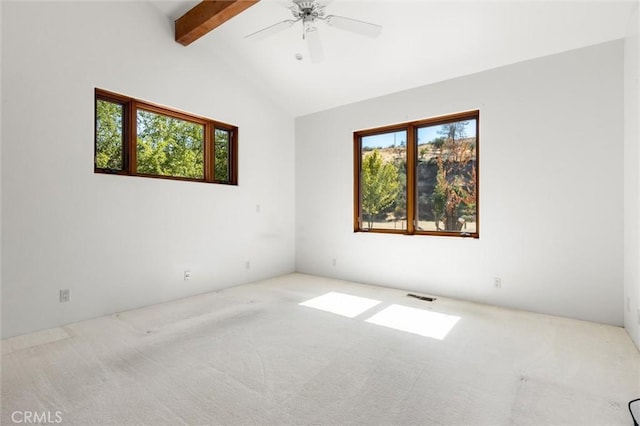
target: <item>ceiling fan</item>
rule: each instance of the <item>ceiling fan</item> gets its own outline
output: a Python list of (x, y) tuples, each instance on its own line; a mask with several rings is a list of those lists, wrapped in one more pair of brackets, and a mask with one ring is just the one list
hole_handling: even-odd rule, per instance
[(267, 37), (291, 27), (298, 22), (302, 21), (302, 38), (306, 40), (308, 44), (310, 58), (313, 63), (317, 63), (322, 61), (324, 57), (323, 50), (316, 23), (321, 21), (332, 27), (353, 32), (365, 36), (373, 38), (380, 35), (382, 28), (380, 25), (375, 24), (341, 16), (325, 14), (325, 8), (332, 0), (292, 0), (293, 4), (288, 7), (291, 11), (294, 18), (285, 20), (272, 25), (245, 36), (245, 38), (249, 38), (258, 39)]

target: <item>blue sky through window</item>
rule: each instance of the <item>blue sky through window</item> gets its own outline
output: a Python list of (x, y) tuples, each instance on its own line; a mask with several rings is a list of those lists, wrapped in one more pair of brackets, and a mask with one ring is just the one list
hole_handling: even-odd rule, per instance
[[(369, 136), (362, 137), (362, 148), (386, 148), (396, 146), (401, 146), (406, 144), (407, 136), (406, 131), (402, 130), (402, 131), (391, 132)], [(441, 136), (438, 132), (442, 130), (443, 125), (436, 125), (423, 127), (418, 129), (418, 144), (426, 143), (435, 139)], [(476, 137), (476, 120), (466, 120), (466, 124), (465, 129), (467, 137)]]

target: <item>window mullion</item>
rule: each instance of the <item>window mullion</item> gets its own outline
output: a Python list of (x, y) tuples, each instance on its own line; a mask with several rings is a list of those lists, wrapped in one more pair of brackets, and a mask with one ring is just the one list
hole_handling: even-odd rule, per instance
[(406, 208), (407, 214), (407, 234), (414, 234), (416, 227), (416, 195), (417, 191), (416, 186), (416, 178), (415, 176), (417, 167), (416, 158), (417, 143), (416, 140), (416, 131), (415, 126), (409, 125), (407, 129), (407, 150), (406, 179), (407, 177), (406, 188), (407, 193), (406, 196), (407, 204)]
[(204, 135), (205, 139), (204, 144), (204, 157), (205, 165), (204, 163), (205, 181), (208, 182), (213, 182), (215, 178), (214, 174), (215, 166), (215, 126), (210, 122), (205, 123), (205, 130)]
[(127, 103), (128, 115), (127, 113), (128, 121), (126, 142), (127, 150), (127, 166), (128, 174), (133, 175), (137, 174), (137, 104), (134, 100)]

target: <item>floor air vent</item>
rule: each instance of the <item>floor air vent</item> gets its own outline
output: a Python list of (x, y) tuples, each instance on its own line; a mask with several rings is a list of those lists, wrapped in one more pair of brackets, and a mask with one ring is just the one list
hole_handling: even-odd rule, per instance
[(418, 295), (416, 294), (408, 293), (407, 296), (410, 297), (417, 298), (417, 299), (426, 301), (431, 302), (435, 301), (436, 299), (435, 297), (423, 296)]

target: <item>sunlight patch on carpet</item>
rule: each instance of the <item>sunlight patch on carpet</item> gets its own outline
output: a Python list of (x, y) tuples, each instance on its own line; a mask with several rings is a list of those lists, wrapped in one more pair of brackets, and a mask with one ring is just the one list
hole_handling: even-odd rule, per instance
[(366, 320), (366, 322), (427, 337), (443, 340), (461, 318), (457, 316), (450, 315), (403, 306), (394, 304), (383, 310)]
[(299, 305), (313, 308), (343, 316), (353, 318), (381, 303), (381, 301), (362, 297), (354, 296), (336, 292), (330, 292), (325, 294), (301, 303)]

